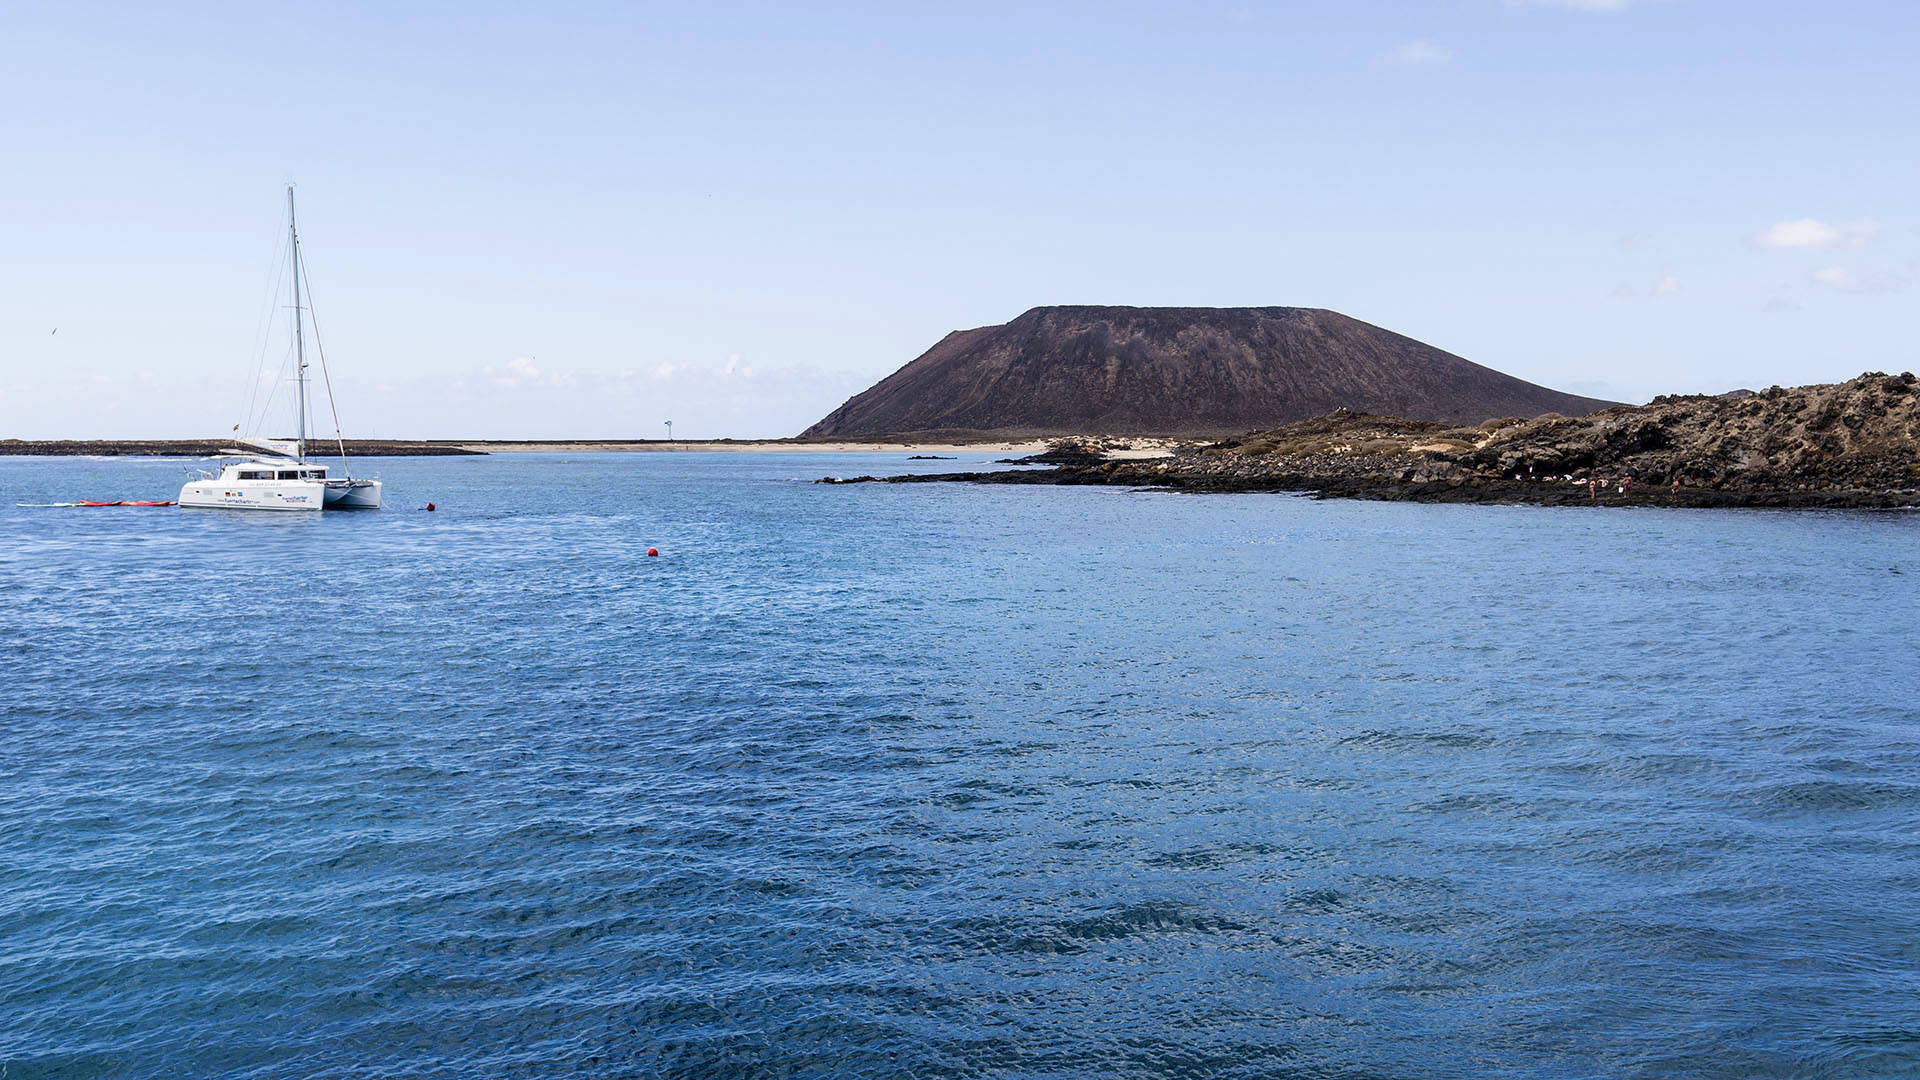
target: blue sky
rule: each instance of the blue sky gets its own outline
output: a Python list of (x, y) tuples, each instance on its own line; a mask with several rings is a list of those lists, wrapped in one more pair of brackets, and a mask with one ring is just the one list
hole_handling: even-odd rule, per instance
[(405, 5), (37, 6), (9, 9), (0, 41), (0, 231), (0, 437), (195, 435), (224, 431), (246, 411), (289, 181), (296, 182), (318, 312), (348, 434), (393, 436), (649, 436), (790, 435), (956, 328), (998, 323), (1042, 303), (1328, 306), (1545, 385), (1628, 399), (1920, 368), (1913, 316), (1920, 291), (1920, 5), (1718, 0), (1507, 0), (1261, 4), (950, 5), (927, 13), (890, 5)]

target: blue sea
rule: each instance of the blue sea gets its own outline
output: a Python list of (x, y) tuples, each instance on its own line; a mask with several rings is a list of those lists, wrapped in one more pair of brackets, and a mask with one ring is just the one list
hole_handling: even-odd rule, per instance
[(15, 502), (174, 497), (180, 462), (0, 458), (0, 1077), (1871, 1077), (1920, 1075), (1920, 514), (1440, 506), (1075, 488), (811, 484), (819, 476), (974, 466), (880, 454), (651, 453), (377, 460), (387, 508), (362, 514), (21, 508)]

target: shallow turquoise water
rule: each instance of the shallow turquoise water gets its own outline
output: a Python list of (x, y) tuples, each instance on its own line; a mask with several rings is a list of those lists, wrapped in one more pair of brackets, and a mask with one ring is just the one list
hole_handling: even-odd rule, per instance
[(177, 463), (0, 459), (0, 1060), (7, 1076), (1287, 1076), (1904, 1075), (1920, 1069), (1920, 601), (1920, 515), (1447, 507), (1054, 488), (812, 486), (817, 476), (953, 466), (866, 455), (657, 455), (383, 460), (388, 509), (361, 515), (15, 508), (14, 502), (172, 496)]

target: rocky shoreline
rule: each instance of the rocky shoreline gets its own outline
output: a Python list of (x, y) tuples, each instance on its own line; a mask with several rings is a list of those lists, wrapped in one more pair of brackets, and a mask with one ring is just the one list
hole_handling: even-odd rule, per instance
[(1920, 386), (1912, 374), (1868, 373), (1845, 383), (1716, 396), (1662, 397), (1644, 406), (1618, 406), (1585, 416), (1499, 419), (1467, 428), (1341, 411), (1287, 426), (1215, 442), (1189, 444), (1158, 460), (1109, 460), (1110, 444), (1064, 439), (1048, 452), (1053, 468), (826, 480), (836, 482), (1104, 485), (1196, 492), (1295, 492), (1326, 498), (1493, 504), (1802, 508), (1887, 508), (1920, 506)]

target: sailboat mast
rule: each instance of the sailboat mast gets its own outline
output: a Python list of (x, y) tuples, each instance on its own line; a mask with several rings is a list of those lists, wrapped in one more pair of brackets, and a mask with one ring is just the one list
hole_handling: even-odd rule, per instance
[(297, 367), (296, 379), (298, 394), (297, 419), (296, 460), (303, 463), (307, 416), (306, 373), (307, 366), (304, 356), (302, 325), (300, 257), (294, 206), (294, 191), (291, 183), (287, 189), (289, 213), (290, 245), (292, 254), (293, 312)]

